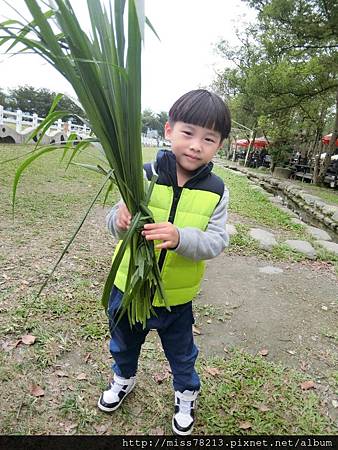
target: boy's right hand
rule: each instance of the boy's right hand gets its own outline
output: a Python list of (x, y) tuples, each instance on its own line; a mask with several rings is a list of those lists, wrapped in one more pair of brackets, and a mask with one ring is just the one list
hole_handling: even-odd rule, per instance
[(116, 217), (116, 223), (117, 227), (121, 230), (126, 230), (129, 228), (131, 221), (131, 215), (129, 211), (124, 203), (120, 203), (118, 207), (118, 209)]

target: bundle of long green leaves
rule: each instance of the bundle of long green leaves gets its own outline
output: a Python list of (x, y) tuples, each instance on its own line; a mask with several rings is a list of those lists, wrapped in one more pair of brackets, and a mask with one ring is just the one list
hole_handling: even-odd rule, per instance
[[(144, 182), (141, 140), (141, 49), (145, 22), (152, 28), (144, 13), (144, 0), (129, 0), (127, 9), (125, 0), (116, 0), (108, 9), (98, 0), (87, 0), (91, 27), (90, 34), (82, 29), (69, 0), (49, 0), (49, 10), (42, 10), (47, 4), (42, 0), (24, 0), (34, 20), (8, 20), (0, 25), (4, 34), (1, 38), (0, 45), (7, 45), (7, 52), (21, 43), (19, 52), (33, 51), (54, 66), (71, 84), (88, 119), (88, 124), (99, 142), (102, 153), (108, 163), (109, 171), (101, 165), (87, 167), (103, 174), (105, 179), (101, 189), (115, 181), (123, 200), (132, 216), (132, 221), (114, 260), (103, 290), (102, 303), (106, 309), (118, 268), (126, 249), (130, 248), (130, 260), (126, 287), (119, 316), (127, 312), (131, 325), (141, 321), (143, 327), (153, 311), (151, 300), (156, 290), (166, 305), (166, 300), (156, 259), (153, 243), (144, 239), (140, 232), (146, 222), (153, 222), (151, 211), (147, 207), (154, 181), (149, 186)], [(35, 132), (40, 135), (36, 149), (17, 170), (13, 191), (13, 206), (18, 182), (23, 170), (34, 160), (47, 152), (58, 150), (57, 146), (39, 146), (42, 136), (54, 121), (66, 113), (61, 111), (55, 111), (57, 97), (48, 116)], [(96, 139), (86, 139), (74, 145), (75, 136), (71, 135), (65, 150), (72, 148), (72, 158)], [(127, 13), (128, 17), (126, 34), (124, 17)], [(57, 264), (65, 253), (65, 249)], [(94, 198), (93, 205), (99, 193)]]

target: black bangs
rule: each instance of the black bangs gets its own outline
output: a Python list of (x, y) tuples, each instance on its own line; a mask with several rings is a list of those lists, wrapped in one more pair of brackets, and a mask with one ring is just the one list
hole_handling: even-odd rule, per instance
[(219, 96), (206, 90), (198, 89), (189, 92), (180, 97), (171, 108), (169, 112), (169, 122), (175, 122), (180, 121), (191, 124), (214, 130), (221, 134), (221, 140), (229, 136), (231, 125), (231, 115), (228, 107)]

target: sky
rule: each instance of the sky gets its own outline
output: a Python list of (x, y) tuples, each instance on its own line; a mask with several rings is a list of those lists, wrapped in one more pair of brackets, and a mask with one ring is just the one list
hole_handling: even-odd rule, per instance
[[(145, 0), (146, 13), (160, 38), (160, 42), (147, 26), (142, 59), (142, 109), (149, 108), (155, 112), (168, 111), (173, 102), (187, 91), (201, 87), (208, 87), (214, 78), (216, 70), (222, 67), (226, 63), (215, 53), (214, 46), (222, 38), (233, 44), (238, 44), (235, 34), (236, 29), (255, 19), (255, 13), (240, 0)], [(4, 55), (0, 47), (0, 87), (6, 89), (26, 84), (39, 88), (47, 88), (56, 92), (60, 92), (73, 96), (74, 92), (68, 82), (53, 68), (36, 55), (17, 55), (10, 57)], [(70, 0), (82, 23), (86, 23), (85, 12), (86, 0)], [(1, 0), (0, 1), (0, 20), (16, 17), (15, 13)], [(25, 9), (24, 0), (11, 0), (11, 4), (24, 13)]]

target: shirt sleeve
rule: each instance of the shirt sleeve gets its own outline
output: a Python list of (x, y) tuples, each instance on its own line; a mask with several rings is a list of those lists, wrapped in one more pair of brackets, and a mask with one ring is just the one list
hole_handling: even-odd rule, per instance
[[(107, 227), (109, 231), (115, 238), (119, 240), (123, 239), (124, 235), (126, 234), (126, 230), (122, 230), (118, 227), (116, 223), (117, 213), (119, 207), (123, 202), (122, 198), (117, 204), (116, 203), (113, 207), (109, 212), (106, 217), (106, 221)], [(145, 170), (143, 170), (143, 175), (145, 183), (148, 183), (147, 175)]]
[(177, 228), (179, 233), (180, 240), (178, 246), (173, 251), (182, 256), (195, 260), (204, 260), (211, 259), (219, 255), (229, 244), (229, 237), (226, 229), (228, 202), (229, 204), (229, 191), (225, 187), (223, 195), (219, 203), (216, 207), (211, 217), (206, 230), (204, 231), (191, 227)]
[(120, 204), (124, 203), (121, 199), (109, 212), (106, 217), (106, 221), (107, 227), (110, 232), (115, 238), (119, 240), (123, 239), (124, 236), (126, 231), (119, 228), (116, 223), (117, 212)]

